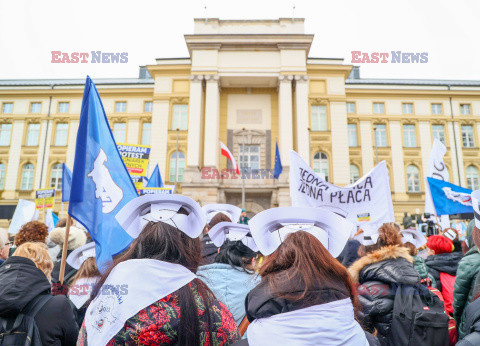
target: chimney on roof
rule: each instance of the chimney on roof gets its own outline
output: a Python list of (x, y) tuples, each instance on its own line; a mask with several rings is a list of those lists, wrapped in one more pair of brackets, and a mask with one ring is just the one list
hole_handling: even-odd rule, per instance
[(353, 66), (353, 68), (350, 73), (348, 77), (348, 79), (360, 79), (360, 66)]
[(145, 66), (140, 66), (139, 69), (139, 78), (142, 79), (147, 79), (152, 78), (148, 71), (147, 67)]

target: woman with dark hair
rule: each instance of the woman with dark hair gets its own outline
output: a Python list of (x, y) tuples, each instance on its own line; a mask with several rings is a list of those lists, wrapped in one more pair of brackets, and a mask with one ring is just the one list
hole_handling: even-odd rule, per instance
[(258, 214), (250, 220), (249, 225), (257, 247), (265, 256), (259, 271), (261, 281), (246, 297), (247, 317), (251, 323), (247, 330), (248, 345), (368, 345), (366, 336), (355, 317), (355, 312), (358, 305), (355, 287), (345, 267), (335, 259), (343, 249), (354, 227), (352, 223), (334, 213), (313, 208), (292, 207), (269, 209)]
[(395, 295), (392, 287), (399, 284), (410, 285), (415, 285), (420, 283), (420, 277), (413, 265), (413, 258), (409, 253), (409, 249), (403, 246), (402, 237), (397, 228), (393, 223), (383, 224), (378, 231), (378, 239), (372, 244), (366, 245), (366, 249), (367, 255), (355, 262), (349, 269), (351, 275), (355, 282), (359, 284), (357, 288), (365, 316), (364, 325), (369, 331), (377, 330), (379, 339), (382, 344), (386, 344), (392, 321), (393, 306)]
[(226, 222), (221, 222), (211, 229), (209, 233), (214, 244), (220, 246), (219, 250), (214, 263), (200, 267), (197, 273), (200, 279), (205, 282), (219, 300), (224, 303), (231, 312), (238, 326), (245, 316), (245, 296), (259, 283), (259, 278), (254, 273), (255, 260), (257, 253), (246, 245), (252, 246), (253, 240), (249, 243), (247, 241), (251, 237), (248, 237), (249, 227), (245, 225)]
[(139, 344), (144, 345), (172, 344), (179, 345), (228, 345), (241, 338), (232, 316), (228, 310), (195, 275), (201, 260), (201, 247), (199, 237), (205, 223), (205, 216), (196, 202), (184, 196), (176, 195), (144, 195), (131, 201), (117, 214), (116, 218), (127, 233), (135, 239), (127, 251), (114, 261), (113, 265), (102, 277), (93, 292), (93, 299), (87, 310), (79, 339), (78, 345), (111, 345)]

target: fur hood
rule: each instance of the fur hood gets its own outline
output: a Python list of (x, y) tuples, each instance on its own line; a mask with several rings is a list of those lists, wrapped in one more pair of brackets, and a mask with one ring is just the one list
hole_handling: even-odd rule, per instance
[[(85, 232), (81, 229), (71, 225), (69, 233), (68, 250), (73, 250), (77, 248), (86, 244), (87, 238)], [(52, 230), (49, 235), (50, 240), (61, 247), (64, 245), (65, 237), (66, 227), (60, 227)]]
[(361, 258), (355, 262), (350, 266), (348, 270), (354, 281), (354, 282), (359, 283), (359, 275), (362, 269), (367, 266), (376, 263), (386, 260), (391, 259), (403, 258), (409, 262), (413, 263), (413, 257), (409, 254), (409, 250), (405, 247), (397, 245), (391, 246), (386, 246), (372, 252)]

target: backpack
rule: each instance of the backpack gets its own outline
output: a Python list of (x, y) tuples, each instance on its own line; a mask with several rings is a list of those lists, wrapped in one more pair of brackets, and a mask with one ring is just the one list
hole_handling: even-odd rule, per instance
[(449, 346), (449, 318), (444, 310), (444, 306), (440, 299), (425, 286), (420, 284), (415, 286), (409, 285), (400, 285), (396, 287), (391, 328), (388, 338), (388, 345), (415, 346), (424, 345)]
[(48, 295), (40, 295), (27, 304), (27, 305), (17, 316), (8, 318), (6, 317), (0, 317), (0, 346), (42, 346), (42, 342), (40, 336), (39, 331), (34, 318), (40, 310), (52, 297), (49, 293)]

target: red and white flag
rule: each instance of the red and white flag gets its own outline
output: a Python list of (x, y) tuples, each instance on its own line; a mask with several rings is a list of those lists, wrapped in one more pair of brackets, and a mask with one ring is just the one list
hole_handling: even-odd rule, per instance
[(233, 166), (236, 170), (236, 172), (239, 176), (240, 175), (240, 171), (238, 165), (237, 165), (233, 155), (230, 151), (226, 145), (225, 145), (220, 141), (221, 150), (221, 154), (231, 161)]

